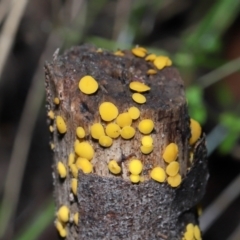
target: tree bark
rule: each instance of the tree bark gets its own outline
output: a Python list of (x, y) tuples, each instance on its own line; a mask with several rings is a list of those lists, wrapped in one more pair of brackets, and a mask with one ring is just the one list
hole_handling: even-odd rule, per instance
[[(85, 45), (79, 47), (73, 47), (61, 56), (55, 55), (53, 61), (45, 64), (47, 109), (62, 117), (66, 121), (67, 131), (64, 135), (57, 131), (55, 120), (48, 123), (53, 125), (54, 130), (51, 135), (54, 161), (53, 166), (54, 194), (57, 209), (64, 204), (70, 208), (70, 220), (66, 225), (68, 233), (66, 239), (70, 240), (105, 239), (162, 239), (177, 240), (182, 239), (187, 223), (199, 224), (195, 206), (203, 197), (208, 176), (204, 133), (194, 145), (189, 146), (190, 130), (190, 119), (188, 114), (183, 82), (175, 68), (168, 66), (152, 75), (147, 74), (148, 69), (154, 69), (153, 63), (135, 56), (129, 51), (123, 51), (124, 56), (117, 56), (110, 52), (99, 50), (93, 46)], [(106, 101), (114, 103), (121, 114), (133, 106), (137, 106), (140, 110), (141, 114), (139, 119), (133, 121), (132, 126), (137, 130), (135, 135), (130, 141), (119, 137), (113, 140), (112, 146), (108, 148), (101, 147), (98, 142), (92, 138), (89, 129), (92, 124), (100, 122), (105, 126), (106, 122), (102, 121), (99, 112), (99, 105)], [(68, 168), (68, 155), (74, 151), (74, 143), (76, 139), (76, 130), (77, 126), (82, 126), (86, 132), (85, 140), (93, 146), (95, 153), (91, 161), (94, 167), (92, 173), (86, 175), (79, 169), (78, 176), (78, 186), (77, 197), (72, 194), (70, 185), (73, 177), (71, 172)], [(161, 158), (168, 143), (177, 143), (179, 151), (177, 160), (180, 165), (180, 174), (183, 178), (180, 186), (173, 188), (166, 182), (160, 183), (151, 179), (150, 172), (154, 166), (160, 166), (166, 170), (167, 163)], [(154, 150), (149, 154), (142, 154), (140, 150), (142, 134), (136, 129), (142, 119), (152, 119), (154, 123), (154, 129), (151, 135), (154, 141)], [(147, 99), (146, 103), (140, 105), (132, 100), (131, 96), (133, 92), (128, 88), (131, 81), (140, 81), (151, 87), (150, 91), (143, 93)], [(142, 182), (135, 184), (129, 180), (128, 164), (132, 157), (142, 160), (143, 165)], [(91, 75), (97, 80), (99, 87), (96, 93), (89, 95), (82, 93), (78, 87), (79, 80), (86, 75)], [(121, 174), (115, 175), (108, 170), (108, 162), (116, 158), (122, 169)], [(59, 178), (57, 167), (59, 160), (67, 167), (67, 177), (63, 180)], [(75, 212), (79, 212), (79, 219), (78, 226), (74, 225), (71, 220)], [(60, 101), (59, 105), (54, 103), (56, 96)], [(193, 156), (192, 162), (189, 158), (192, 152)]]

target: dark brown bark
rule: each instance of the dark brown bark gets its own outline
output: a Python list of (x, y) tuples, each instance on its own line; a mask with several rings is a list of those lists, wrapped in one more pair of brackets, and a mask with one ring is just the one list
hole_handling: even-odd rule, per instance
[[(208, 174), (207, 169), (205, 139), (203, 135), (194, 146), (189, 146), (190, 131), (189, 124), (189, 119), (185, 97), (183, 83), (176, 69), (172, 67), (167, 67), (153, 75), (146, 75), (148, 69), (153, 68), (153, 64), (132, 55), (128, 50), (123, 58), (106, 51), (99, 51), (93, 46), (86, 45), (79, 47), (74, 47), (61, 56), (55, 56), (54, 62), (45, 64), (47, 100), (47, 110), (54, 110), (55, 114), (63, 117), (67, 124), (67, 132), (63, 136), (55, 130), (52, 135), (52, 141), (54, 145), (54, 156), (53, 173), (54, 179), (56, 208), (65, 205), (69, 206), (71, 213), (79, 212), (80, 216), (78, 228), (71, 223), (67, 223), (69, 240), (92, 239), (181, 239), (186, 226), (189, 222), (197, 224), (197, 216), (194, 208), (204, 194)], [(154, 149), (152, 153), (145, 155), (141, 153), (140, 148), (142, 135), (138, 130), (132, 140), (124, 140), (120, 137), (114, 141), (110, 148), (103, 148), (89, 135), (89, 126), (101, 120), (98, 110), (100, 104), (105, 101), (110, 101), (118, 107), (119, 113), (126, 112), (129, 107), (136, 106), (141, 110), (141, 118), (133, 122), (132, 126), (136, 129), (140, 120), (147, 118), (153, 119), (155, 125), (154, 130), (151, 134), (154, 140)], [(67, 166), (68, 155), (74, 151), (75, 132), (77, 126), (83, 126), (87, 133), (86, 139), (94, 147), (95, 153), (93, 160), (94, 170), (92, 174), (85, 174), (79, 170), (78, 183), (78, 193), (76, 198), (72, 195), (70, 189), (71, 174), (69, 170), (67, 178), (63, 181), (59, 179), (56, 169), (57, 162), (61, 161)], [(167, 167), (162, 157), (165, 148), (170, 142), (175, 142), (179, 149), (178, 161), (180, 165), (180, 173), (183, 179), (181, 185), (176, 188), (170, 187), (166, 182), (160, 183), (151, 180), (149, 174), (151, 169), (156, 166)], [(144, 166), (142, 173), (145, 181), (136, 185), (129, 181), (128, 162), (132, 156), (140, 158)], [(141, 105), (134, 103), (131, 97), (132, 93), (128, 86), (131, 81), (142, 81), (152, 88), (145, 94), (147, 102)], [(92, 75), (98, 82), (100, 87), (97, 92), (91, 95), (86, 95), (80, 92), (78, 86), (79, 79), (86, 75)], [(122, 173), (116, 176), (109, 172), (107, 165), (112, 158), (121, 161)], [(53, 102), (54, 97), (60, 98), (60, 104), (56, 106)], [(194, 152), (194, 158), (191, 164), (190, 159), (190, 151)]]

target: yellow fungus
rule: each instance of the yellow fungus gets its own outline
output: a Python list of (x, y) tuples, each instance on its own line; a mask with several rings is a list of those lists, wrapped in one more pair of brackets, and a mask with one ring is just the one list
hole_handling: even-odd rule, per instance
[(61, 116), (57, 116), (56, 119), (56, 123), (58, 131), (62, 134), (66, 133), (67, 129), (67, 128), (66, 124), (64, 120)]
[(121, 133), (121, 137), (125, 139), (131, 139), (135, 134), (135, 129), (133, 127), (129, 126), (126, 126), (122, 128)]
[(66, 228), (63, 228), (59, 233), (59, 235), (63, 238), (65, 238), (67, 236), (67, 232)]
[(117, 160), (111, 160), (108, 164), (108, 168), (111, 173), (115, 174), (119, 174), (121, 172), (121, 168), (116, 161)]
[(59, 161), (57, 164), (57, 168), (59, 176), (62, 178), (66, 178), (67, 174), (67, 171), (65, 165), (61, 162)]
[(103, 147), (110, 147), (111, 146), (113, 142), (112, 138), (111, 138), (108, 136), (101, 136), (99, 139), (99, 144)]
[(64, 223), (68, 222), (69, 220), (69, 208), (65, 205), (64, 205), (60, 207), (57, 213), (57, 216), (58, 220)]
[(201, 238), (201, 232), (198, 225), (195, 225), (194, 228), (194, 236), (196, 240), (200, 240)]
[(141, 173), (143, 168), (143, 166), (142, 162), (138, 159), (132, 159), (129, 164), (129, 172), (132, 174), (137, 175)]
[(132, 123), (132, 119), (129, 114), (128, 112), (124, 112), (124, 113), (119, 114), (116, 120), (116, 123), (122, 128), (126, 126), (130, 126)]
[(76, 178), (72, 178), (71, 181), (71, 189), (75, 196), (77, 196), (77, 190), (78, 182)]
[(151, 89), (151, 88), (143, 83), (135, 81), (134, 81), (129, 84), (129, 88), (134, 91), (141, 92), (145, 92)]
[(184, 236), (185, 240), (193, 240), (194, 238), (193, 232), (187, 231), (184, 233)]
[(75, 158), (75, 154), (74, 153), (70, 153), (68, 157), (68, 164), (69, 168), (73, 163), (74, 165)]
[(111, 121), (115, 119), (118, 115), (118, 110), (117, 108), (113, 103), (109, 102), (103, 102), (99, 107), (99, 111), (101, 118), (105, 121)]
[(114, 52), (114, 55), (119, 56), (124, 56), (124, 53), (120, 50), (118, 50)]
[(50, 110), (47, 115), (48, 115), (49, 118), (53, 120), (55, 115), (53, 111), (51, 110)]
[(56, 220), (55, 223), (56, 229), (57, 229), (60, 236), (64, 238), (66, 237), (67, 233), (67, 232), (62, 223), (63, 222), (61, 222), (58, 220)]
[(152, 120), (150, 119), (145, 119), (141, 121), (138, 126), (139, 131), (143, 134), (150, 134), (152, 131), (154, 127), (154, 124)]
[(80, 142), (77, 138), (74, 143), (74, 149)]
[(191, 164), (193, 161), (194, 156), (193, 152), (190, 152), (189, 160)]
[(73, 219), (75, 224), (78, 225), (79, 217), (79, 213), (77, 213), (79, 212), (75, 213)]
[(72, 174), (76, 179), (78, 176), (78, 169), (75, 164), (72, 164), (69, 166)]
[(167, 179), (168, 184), (172, 187), (176, 187), (180, 185), (182, 180), (181, 176), (182, 175), (178, 174), (172, 177), (173, 176), (169, 176)]
[(193, 233), (194, 229), (194, 225), (192, 223), (188, 223), (190, 224), (187, 224), (186, 229), (186, 231), (191, 232)]
[(144, 48), (140, 47), (136, 47), (132, 49), (132, 52), (135, 56), (140, 57), (145, 57), (146, 55), (147, 50)]
[(154, 69), (150, 69), (147, 71), (147, 75), (153, 75), (157, 73), (158, 72)]
[(49, 126), (49, 131), (52, 132), (54, 131), (54, 129), (52, 125)]
[(77, 127), (76, 130), (76, 134), (79, 139), (80, 137), (80, 139), (85, 137), (85, 130), (81, 127)]
[(166, 168), (166, 172), (168, 175), (173, 177), (173, 176), (177, 175), (177, 174), (179, 171), (179, 163), (175, 161), (171, 162), (170, 162), (168, 166)]
[(50, 147), (52, 151), (55, 147), (56, 146), (52, 143), (50, 143)]
[(167, 145), (165, 149), (163, 154), (163, 158), (165, 162), (169, 163), (176, 160), (178, 155), (178, 146), (174, 143), (169, 143), (171, 144)]
[(54, 98), (54, 102), (57, 106), (60, 102), (59, 98), (55, 97), (57, 98)]
[(136, 107), (130, 107), (128, 110), (129, 116), (134, 120), (138, 119), (140, 115), (140, 110)]
[(154, 61), (155, 60), (157, 56), (154, 54), (150, 54), (144, 59), (147, 61)]
[(200, 137), (201, 135), (201, 130), (202, 132), (200, 124), (195, 120), (194, 119), (190, 119), (190, 123), (191, 137), (189, 140), (190, 145), (194, 144)]
[(161, 70), (162, 69), (166, 66), (168, 61), (168, 57), (164, 56), (159, 56), (158, 57), (157, 56), (153, 62), (153, 63), (157, 68), (157, 69)]
[(146, 97), (143, 95), (139, 93), (135, 93), (132, 95), (132, 99), (136, 102), (140, 104), (142, 104), (146, 102)]
[(106, 128), (106, 133), (109, 137), (114, 138), (115, 138), (119, 137), (120, 133), (120, 129), (121, 130), (119, 126), (120, 125), (118, 125), (114, 123), (111, 123), (107, 125)]
[(142, 145), (145, 146), (152, 146), (153, 144), (153, 138), (152, 137), (148, 135), (149, 136), (143, 136), (141, 140)]
[(91, 173), (93, 169), (93, 167), (91, 163), (88, 159), (84, 158), (80, 158), (82, 157), (78, 158), (76, 161), (76, 164), (77, 168), (82, 170), (85, 174)]
[(130, 177), (131, 182), (134, 183), (138, 183), (140, 180), (140, 176), (139, 175), (131, 174)]
[(92, 125), (90, 129), (91, 135), (94, 139), (100, 139), (100, 137), (105, 135), (104, 129), (102, 125), (103, 124), (97, 123), (96, 123)]
[(171, 66), (172, 65), (172, 61), (167, 57), (166, 66)]
[(152, 152), (153, 150), (153, 145), (149, 146), (144, 146), (143, 144), (140, 148), (142, 153), (144, 154), (148, 154)]
[(164, 169), (160, 167), (154, 167), (151, 171), (150, 175), (153, 180), (160, 182), (164, 182), (166, 178), (166, 175)]
[(82, 77), (79, 82), (79, 87), (80, 91), (86, 94), (92, 94), (97, 91), (98, 87), (98, 82), (91, 76), (87, 75), (83, 77)]
[(102, 48), (98, 48), (96, 52), (98, 53), (102, 53), (103, 52)]
[(89, 160), (91, 160), (93, 158), (94, 154), (94, 150), (92, 146), (87, 142), (80, 142), (75, 145), (75, 151), (79, 157), (85, 158)]

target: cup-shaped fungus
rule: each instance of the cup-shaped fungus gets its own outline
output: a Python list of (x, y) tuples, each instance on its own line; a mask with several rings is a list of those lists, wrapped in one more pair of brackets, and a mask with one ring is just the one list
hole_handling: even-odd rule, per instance
[(57, 167), (58, 173), (61, 178), (66, 178), (67, 174), (67, 171), (65, 166), (60, 160), (57, 165)]
[(132, 52), (135, 56), (140, 57), (142, 58), (146, 56), (147, 52), (147, 50), (145, 48), (141, 47), (136, 47), (132, 49)]
[(100, 139), (100, 137), (105, 135), (104, 129), (102, 125), (103, 124), (97, 123), (96, 123), (92, 125), (90, 129), (91, 135), (94, 139)]
[(91, 173), (93, 169), (93, 167), (91, 163), (88, 159), (84, 158), (80, 158), (82, 157), (78, 158), (76, 162), (76, 166), (77, 168), (82, 170), (85, 174)]
[(99, 111), (101, 118), (105, 121), (111, 121), (115, 119), (118, 115), (118, 110), (117, 108), (113, 103), (109, 102), (103, 102), (99, 107)]
[(194, 228), (194, 236), (196, 240), (201, 240), (202, 239), (201, 236), (201, 232), (198, 225), (195, 225)]
[(132, 119), (129, 114), (128, 112), (124, 112), (124, 113), (119, 114), (117, 118), (116, 119), (116, 123), (122, 128), (126, 126), (130, 126), (132, 123)]
[(119, 174), (121, 172), (121, 168), (116, 161), (117, 160), (111, 160), (108, 164), (108, 168), (111, 173), (115, 174)]
[(202, 130), (200, 125), (196, 120), (192, 119), (190, 119), (190, 124), (191, 136), (189, 140), (190, 145), (194, 144), (200, 137), (201, 135)]
[(55, 223), (55, 227), (57, 228), (59, 235), (63, 238), (65, 238), (67, 236), (67, 232), (65, 227), (63, 226), (62, 222), (61, 222), (58, 220), (56, 220)]
[(157, 56), (154, 54), (150, 54), (144, 59), (147, 61), (154, 61), (155, 60)]
[(60, 207), (57, 213), (57, 216), (58, 220), (64, 223), (68, 222), (69, 220), (69, 208), (65, 205), (64, 205)]
[(94, 154), (94, 150), (92, 146), (87, 142), (80, 142), (75, 145), (75, 151), (79, 157), (85, 158), (89, 160), (91, 160), (93, 158)]
[(164, 182), (166, 178), (166, 174), (163, 168), (159, 167), (154, 167), (151, 171), (150, 175), (152, 179), (154, 179), (156, 181), (160, 182)]
[(78, 212), (74, 214), (73, 218), (75, 225), (79, 226), (78, 225), (79, 217), (79, 213)]
[(131, 174), (130, 177), (131, 182), (134, 183), (138, 183), (140, 180), (140, 176), (139, 175)]
[(103, 147), (110, 147), (111, 146), (113, 142), (112, 138), (111, 138), (108, 136), (103, 135), (103, 137), (102, 135), (99, 139), (99, 144)]
[(169, 163), (176, 160), (178, 155), (178, 146), (174, 143), (169, 143), (171, 144), (167, 145), (165, 149), (163, 154), (163, 158), (165, 162)]
[(131, 139), (135, 134), (135, 129), (133, 127), (129, 126), (125, 126), (121, 131), (121, 133), (120, 133), (122, 138), (127, 139)]
[(178, 174), (174, 176), (169, 176), (167, 179), (168, 184), (172, 187), (176, 187), (180, 185), (182, 181), (181, 175), (179, 174)]
[(91, 76), (87, 75), (83, 77), (82, 77), (79, 82), (79, 87), (80, 91), (86, 94), (91, 94), (97, 91), (98, 87), (98, 82)]
[(63, 134), (66, 133), (67, 129), (67, 128), (66, 124), (64, 120), (61, 116), (57, 116), (56, 118), (56, 122), (57, 128), (59, 132), (59, 133)]
[(76, 129), (76, 133), (77, 137), (81, 139), (85, 137), (85, 130), (81, 127), (77, 127)]
[(77, 189), (78, 183), (76, 178), (72, 178), (71, 181), (71, 189), (75, 196), (77, 195)]
[(143, 83), (135, 81), (131, 82), (129, 86), (131, 90), (138, 92), (145, 92), (151, 89), (151, 88)]
[(78, 177), (78, 169), (75, 164), (72, 164), (68, 167), (70, 167), (71, 172), (75, 179), (76, 178)]
[(177, 174), (179, 171), (179, 163), (175, 161), (174, 161), (170, 163), (169, 164), (166, 168), (166, 172), (169, 176), (173, 176), (177, 175)]
[(134, 120), (138, 119), (140, 115), (140, 110), (136, 107), (130, 107), (128, 110), (129, 116)]
[(132, 159), (129, 164), (129, 172), (134, 175), (137, 175), (141, 173), (143, 168), (143, 166), (142, 162), (138, 159)]
[(146, 97), (143, 95), (139, 93), (135, 93), (132, 95), (132, 99), (136, 102), (140, 104), (142, 104), (146, 102)]
[(150, 134), (152, 131), (154, 127), (154, 124), (152, 120), (150, 119), (145, 119), (141, 121), (138, 126), (139, 131), (143, 134)]
[(152, 152), (153, 150), (153, 145), (149, 146), (142, 145), (140, 148), (142, 153), (144, 154), (148, 154)]
[(152, 146), (153, 144), (153, 138), (150, 136), (143, 136), (141, 140), (142, 145), (145, 146)]
[(115, 123), (109, 123), (106, 127), (106, 133), (109, 137), (114, 138), (114, 139), (119, 137), (120, 133), (120, 129), (121, 130), (119, 126), (120, 125), (118, 125)]

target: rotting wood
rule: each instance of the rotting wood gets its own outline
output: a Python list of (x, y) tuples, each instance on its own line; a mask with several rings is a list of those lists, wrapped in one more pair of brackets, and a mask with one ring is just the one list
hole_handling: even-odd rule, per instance
[[(56, 203), (56, 212), (63, 204), (70, 208), (70, 219), (64, 226), (67, 230), (66, 240), (109, 239), (164, 239), (174, 240), (182, 239), (188, 223), (198, 224), (195, 205), (201, 200), (204, 193), (208, 175), (204, 133), (193, 146), (189, 146), (190, 130), (190, 119), (188, 115), (183, 83), (176, 69), (172, 67), (166, 67), (161, 70), (157, 70), (152, 63), (134, 55), (129, 51), (123, 51), (123, 56), (117, 56), (110, 52), (98, 49), (90, 45), (84, 45), (80, 47), (74, 47), (61, 56), (55, 56), (53, 62), (45, 64), (47, 103), (47, 109), (54, 111), (55, 117), (59, 115), (65, 120), (67, 127), (66, 134), (58, 134), (55, 121), (49, 119), (49, 123), (53, 125), (52, 140), (52, 146), (54, 154), (53, 174), (54, 180), (54, 195)], [(117, 106), (119, 113), (126, 112), (130, 107), (135, 106), (139, 108), (141, 113), (140, 118), (133, 121), (132, 125), (136, 130), (135, 136), (128, 141), (120, 137), (113, 139), (112, 147), (107, 148), (102, 147), (90, 136), (90, 126), (95, 123), (100, 122), (106, 127), (106, 122), (102, 121), (99, 112), (99, 105), (106, 101), (112, 102)], [(69, 154), (74, 152), (74, 145), (76, 138), (76, 129), (79, 125), (87, 131), (84, 140), (89, 142), (93, 147), (95, 153), (91, 162), (94, 166), (92, 174), (85, 174), (79, 169), (77, 197), (73, 195), (70, 187), (73, 176), (68, 165)], [(178, 158), (182, 182), (179, 187), (173, 188), (165, 182), (161, 183), (155, 181), (150, 178), (150, 173), (153, 167), (159, 166), (165, 169), (167, 164), (162, 157), (164, 150), (169, 143), (176, 143), (179, 149)], [(152, 119), (154, 123), (154, 129), (152, 133), (154, 149), (150, 154), (142, 154), (140, 150), (142, 134), (136, 129), (142, 119)], [(152, 89), (142, 94), (147, 98), (146, 103), (140, 105), (133, 101), (131, 97), (133, 91), (129, 89), (129, 84), (132, 80), (144, 83)], [(128, 165), (132, 158), (139, 158), (143, 164), (142, 182), (134, 184), (129, 180)], [(78, 85), (81, 78), (88, 74), (98, 81), (99, 88), (95, 94), (87, 95), (80, 91)], [(121, 174), (115, 175), (108, 170), (108, 162), (113, 159), (117, 160), (122, 169)], [(60, 179), (57, 169), (57, 164), (60, 160), (67, 168), (67, 179)], [(78, 227), (73, 222), (73, 216), (77, 211), (79, 215)], [(157, 73), (150, 75), (146, 74), (149, 69), (155, 69)], [(56, 96), (60, 101), (59, 105), (54, 103)], [(194, 159), (189, 160), (192, 153)]]

